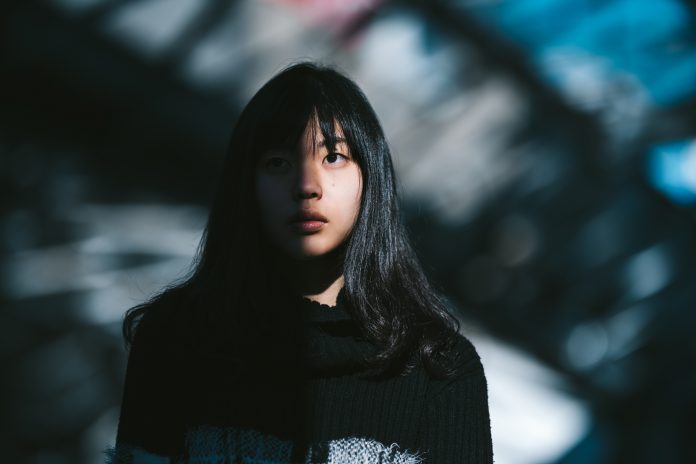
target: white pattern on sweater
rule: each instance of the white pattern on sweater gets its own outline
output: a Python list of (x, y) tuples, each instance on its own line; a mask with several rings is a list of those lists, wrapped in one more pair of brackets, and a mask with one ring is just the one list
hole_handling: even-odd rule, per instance
[[(252, 464), (294, 464), (291, 459), (294, 447), (292, 442), (251, 429), (223, 428), (207, 426), (199, 426), (189, 431), (186, 440), (186, 450), (188, 455), (186, 459), (173, 459), (148, 452), (140, 448), (124, 445), (115, 446), (107, 451), (107, 464), (225, 464), (231, 463)], [(422, 459), (418, 454), (400, 450), (398, 444), (386, 445), (374, 439), (359, 437), (349, 437), (312, 444), (301, 464), (422, 464)]]

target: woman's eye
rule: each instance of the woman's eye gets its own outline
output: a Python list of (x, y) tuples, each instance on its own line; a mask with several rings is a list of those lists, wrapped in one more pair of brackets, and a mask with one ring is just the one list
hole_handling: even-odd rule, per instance
[(326, 160), (331, 164), (339, 164), (340, 162), (347, 161), (348, 158), (344, 155), (337, 153), (333, 152), (326, 156), (325, 160)]
[(264, 167), (271, 172), (285, 172), (290, 166), (288, 161), (283, 158), (275, 157), (271, 157), (264, 162)]

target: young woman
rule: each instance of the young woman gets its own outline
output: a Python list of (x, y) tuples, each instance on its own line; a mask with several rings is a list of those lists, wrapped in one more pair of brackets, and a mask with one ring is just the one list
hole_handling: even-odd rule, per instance
[(302, 62), (285, 69), (264, 85), (245, 107), (233, 132), (218, 189), (191, 274), (143, 304), (129, 310), (124, 322), (124, 336), (131, 344), (116, 444), (108, 453), (109, 462), (178, 463), (492, 463), (492, 452), (486, 383), (479, 357), (470, 342), (458, 333), (459, 325), (425, 277), (402, 224), (390, 151), (375, 113), (357, 85), (334, 69)]

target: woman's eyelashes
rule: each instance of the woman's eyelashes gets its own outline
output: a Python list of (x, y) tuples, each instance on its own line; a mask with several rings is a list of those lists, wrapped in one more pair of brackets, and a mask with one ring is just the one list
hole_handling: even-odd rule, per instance
[[(263, 168), (270, 173), (275, 173), (279, 174), (288, 172), (291, 168), (294, 160), (289, 159), (288, 157), (274, 156), (269, 156), (263, 162)], [(338, 152), (331, 152), (324, 157), (322, 161), (324, 164), (332, 166), (341, 166), (349, 162), (351, 160), (348, 156)]]
[(349, 161), (349, 157), (338, 152), (332, 152), (327, 155), (324, 159), (324, 161), (328, 161), (329, 164), (335, 165), (347, 163)]
[(289, 171), (291, 166), (289, 161), (285, 158), (274, 156), (276, 157), (269, 157), (264, 161), (263, 166), (265, 170), (271, 173), (283, 173)]

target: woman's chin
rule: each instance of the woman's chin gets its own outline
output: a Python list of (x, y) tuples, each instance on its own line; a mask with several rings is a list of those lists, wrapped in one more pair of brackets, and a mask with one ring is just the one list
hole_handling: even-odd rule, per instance
[(334, 248), (323, 246), (309, 246), (305, 243), (304, 246), (287, 247), (285, 251), (288, 256), (296, 260), (307, 261), (321, 258), (328, 255)]
[(327, 255), (327, 252), (311, 251), (298, 251), (289, 255), (296, 260), (303, 261), (308, 261), (315, 260)]

